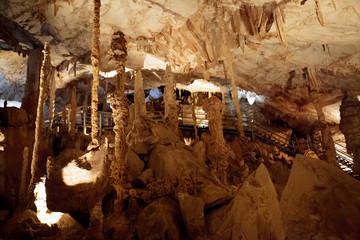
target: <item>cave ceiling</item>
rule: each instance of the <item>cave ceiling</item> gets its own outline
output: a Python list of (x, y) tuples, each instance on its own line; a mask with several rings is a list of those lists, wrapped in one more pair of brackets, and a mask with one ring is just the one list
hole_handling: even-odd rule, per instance
[[(360, 94), (360, 0), (285, 0), (281, 1), (253, 0), (234, 1), (226, 0), (122, 0), (115, 1), (101, 0), (101, 71), (105, 73), (115, 70), (115, 64), (109, 60), (109, 50), (112, 33), (120, 30), (125, 33), (128, 44), (128, 56), (126, 64), (127, 69), (146, 69), (151, 72), (145, 75), (150, 79), (144, 79), (144, 83), (149, 82), (148, 87), (155, 86), (163, 83), (161, 78), (167, 62), (182, 82), (210, 76), (210, 80), (223, 84), (229, 81), (229, 70), (224, 62), (224, 44), (219, 26), (224, 22), (229, 49), (231, 53), (237, 85), (242, 88), (269, 97), (274, 105), (286, 101), (297, 105), (286, 110), (296, 112), (308, 105), (309, 71), (318, 83), (318, 89), (325, 99), (323, 105), (332, 105), (338, 102), (342, 90), (351, 90)], [(84, 0), (6, 0), (0, 2), (0, 13), (14, 21), (42, 42), (50, 41), (52, 49), (51, 62), (59, 71), (58, 87), (75, 78), (73, 71), (74, 61), (77, 61), (77, 76), (84, 77), (91, 72), (90, 57), (92, 33), (92, 1)], [(9, 82), (24, 81), (26, 71), (26, 61), (17, 58), (15, 53), (0, 51), (0, 60), (7, 63), (0, 66), (2, 74)], [(219, 21), (221, 16), (225, 21)]]

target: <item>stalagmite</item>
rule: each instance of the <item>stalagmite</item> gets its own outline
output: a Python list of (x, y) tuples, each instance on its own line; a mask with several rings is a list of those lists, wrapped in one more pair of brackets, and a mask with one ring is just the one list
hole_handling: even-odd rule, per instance
[(117, 32), (113, 34), (111, 45), (110, 54), (111, 60), (115, 61), (117, 74), (117, 86), (115, 92), (109, 95), (109, 99), (112, 104), (114, 123), (115, 125), (113, 130), (115, 134), (115, 160), (111, 162), (111, 174), (110, 176), (111, 182), (117, 194), (117, 199), (115, 203), (116, 209), (120, 209), (120, 201), (123, 197), (124, 193), (124, 186), (125, 162), (126, 156), (128, 149), (126, 142), (126, 130), (129, 113), (127, 98), (124, 92), (125, 90), (125, 82), (126, 78), (125, 73), (125, 65), (127, 54), (127, 50), (125, 37), (122, 32)]
[(28, 174), (30, 157), (29, 154), (29, 148), (27, 147), (25, 147), (23, 151), (23, 159), (22, 166), (21, 179), (19, 191), (19, 205), (18, 209), (22, 210), (26, 209), (26, 200), (28, 192), (27, 190), (28, 182)]
[(346, 141), (346, 147), (348, 153), (353, 153), (353, 161), (354, 165), (353, 170), (354, 174), (360, 175), (360, 102), (356, 95), (350, 92), (346, 92), (341, 104), (340, 109), (340, 114), (341, 118), (340, 123), (340, 131), (344, 134)]
[(196, 97), (195, 99), (193, 92), (191, 96), (192, 112), (192, 116), (194, 124), (195, 139), (195, 143), (199, 141), (199, 138), (197, 128), (197, 121), (195, 109), (196, 101)]
[(171, 65), (167, 64), (165, 72), (165, 84), (164, 95), (165, 109), (165, 113), (164, 117), (168, 120), (168, 124), (170, 128), (174, 133), (178, 134), (178, 115), (176, 101), (176, 96), (174, 90), (175, 87), (174, 82), (173, 74), (171, 70)]
[(223, 41), (224, 47), (224, 51), (225, 63), (230, 73), (232, 89), (234, 104), (235, 102), (235, 108), (238, 121), (238, 125), (237, 128), (240, 136), (245, 140), (245, 136), (242, 123), (242, 115), (240, 105), (238, 98), (237, 86), (235, 80), (236, 82), (236, 76), (234, 72), (232, 61), (232, 58), (228, 43), (228, 38), (225, 28), (225, 24), (223, 10), (218, 8), (217, 9), (218, 15), (221, 23), (220, 24), (220, 29)]
[(136, 73), (134, 87), (134, 95), (135, 113), (135, 117), (136, 119), (144, 117), (146, 117), (146, 111), (145, 98), (145, 94), (143, 88), (143, 80), (142, 76), (141, 69), (140, 69), (136, 71)]
[(40, 84), (39, 88), (40, 88), (37, 111), (37, 115), (35, 125), (35, 140), (33, 148), (32, 158), (31, 165), (31, 178), (29, 186), (29, 190), (30, 198), (32, 198), (36, 183), (40, 181), (39, 164), (39, 153), (40, 145), (42, 144), (41, 139), (43, 132), (42, 126), (43, 118), (43, 110), (45, 99), (46, 93), (48, 90), (47, 81), (46, 83), (47, 76), (49, 72), (50, 62), (50, 47), (48, 41), (44, 47), (44, 58), (43, 63), (41, 69), (40, 80)]
[(71, 98), (70, 107), (71, 105), (70, 115), (69, 132), (71, 136), (74, 136), (75, 134), (76, 116), (77, 110), (76, 86), (74, 83), (71, 88)]
[(92, 144), (96, 146), (100, 145), (97, 139), (98, 129), (98, 116), (97, 112), (98, 108), (98, 92), (99, 80), (100, 62), (99, 64), (100, 56), (100, 39), (99, 41), (100, 33), (100, 12), (101, 0), (93, 0), (94, 7), (93, 26), (92, 54), (91, 59), (93, 67), (93, 79), (92, 83), (91, 106), (91, 134)]
[(233, 152), (226, 143), (223, 135), (222, 116), (222, 111), (224, 107), (224, 103), (215, 96), (213, 96), (204, 103), (203, 108), (205, 110), (208, 121), (209, 129), (211, 136), (211, 142), (207, 149), (210, 166), (216, 173), (222, 182), (227, 182), (226, 170), (229, 164), (228, 159), (235, 158), (235, 154)]
[(49, 86), (49, 93), (50, 97), (49, 104), (49, 130), (51, 130), (53, 125), (55, 101), (56, 81), (55, 83), (55, 71), (53, 71), (53, 72), (50, 79)]

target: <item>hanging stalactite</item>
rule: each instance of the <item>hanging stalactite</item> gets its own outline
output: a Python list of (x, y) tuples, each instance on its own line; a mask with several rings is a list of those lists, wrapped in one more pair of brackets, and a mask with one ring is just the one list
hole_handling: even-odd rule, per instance
[(100, 145), (97, 139), (98, 129), (98, 112), (97, 114), (98, 106), (98, 91), (99, 81), (100, 61), (99, 63), (100, 57), (100, 39), (99, 41), (100, 33), (100, 12), (101, 0), (93, 0), (94, 7), (93, 24), (93, 31), (92, 50), (91, 59), (93, 67), (92, 95), (91, 96), (91, 133), (92, 145), (96, 146)]
[(323, 16), (319, 3), (319, 0), (314, 0), (315, 2), (315, 7), (317, 18), (321, 26), (324, 27), (324, 23)]
[(224, 15), (223, 10), (218, 7), (217, 10), (218, 16), (220, 20), (220, 29), (223, 41), (224, 49), (225, 64), (230, 73), (232, 89), (234, 103), (237, 117), (238, 121), (238, 125), (237, 128), (240, 136), (245, 140), (245, 136), (242, 123), (242, 115), (240, 105), (238, 98), (238, 94), (236, 82), (236, 76), (234, 72), (231, 53), (229, 47), (228, 41), (228, 37), (226, 32), (225, 27)]
[[(34, 188), (35, 190), (35, 184), (40, 181), (39, 157), (40, 147), (41, 143), (42, 145), (41, 137), (44, 131), (43, 126), (44, 119), (43, 116), (43, 110), (48, 90), (48, 85), (47, 78), (50, 68), (50, 47), (47, 41), (44, 47), (44, 58), (41, 69), (40, 78), (40, 84), (39, 88), (40, 88), (38, 100), (37, 113), (35, 125), (35, 140), (33, 148), (32, 158), (31, 165), (31, 178), (29, 186), (29, 193), (30, 197), (26, 200), (30, 200), (33, 198)], [(30, 204), (30, 201), (28, 201), (27, 204)]]
[(165, 114), (164, 116), (170, 128), (174, 133), (179, 134), (178, 125), (178, 115), (176, 101), (176, 97), (174, 89), (175, 89), (174, 79), (173, 74), (171, 70), (171, 66), (167, 64), (165, 72), (165, 85), (164, 94), (165, 110)]
[(125, 165), (125, 161), (128, 148), (126, 141), (126, 134), (127, 120), (129, 116), (128, 102), (125, 93), (125, 83), (126, 79), (125, 70), (125, 65), (127, 54), (126, 40), (124, 34), (120, 31), (113, 34), (110, 51), (109, 52), (111, 60), (115, 61), (117, 74), (117, 86), (115, 92), (109, 94), (109, 99), (112, 104), (114, 124), (115, 125), (113, 130), (115, 134), (115, 160), (111, 162), (111, 174), (110, 176), (111, 182), (117, 194), (117, 198), (115, 202), (115, 208), (120, 210), (120, 201), (124, 196), (124, 185)]

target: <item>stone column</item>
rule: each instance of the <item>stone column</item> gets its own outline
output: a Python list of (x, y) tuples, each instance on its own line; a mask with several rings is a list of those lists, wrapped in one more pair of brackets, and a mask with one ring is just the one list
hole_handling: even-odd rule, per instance
[(209, 129), (211, 136), (211, 143), (207, 147), (208, 157), (210, 161), (210, 167), (215, 170), (218, 176), (222, 182), (227, 182), (226, 170), (229, 164), (228, 162), (229, 158), (235, 158), (235, 155), (228, 145), (227, 145), (223, 135), (222, 116), (222, 111), (224, 107), (224, 103), (214, 95), (204, 103), (203, 108), (205, 110), (207, 118), (209, 122)]
[(71, 100), (70, 104), (71, 108), (70, 113), (70, 135), (73, 136), (75, 135), (76, 116), (77, 110), (77, 104), (76, 89), (76, 85), (74, 82), (71, 87)]
[(353, 163), (354, 161), (353, 173), (359, 175), (360, 173), (360, 104), (359, 100), (356, 95), (350, 92), (346, 92), (342, 101), (340, 108), (340, 114), (341, 118), (340, 123), (340, 131), (344, 134), (346, 141), (347, 153), (353, 153)]
[(322, 138), (322, 144), (325, 149), (326, 153), (327, 161), (338, 166), (338, 165), (336, 161), (336, 154), (334, 142), (332, 138), (332, 137), (329, 125), (326, 121), (325, 116), (322, 110), (322, 108), (319, 104), (318, 99), (318, 94), (316, 91), (312, 91), (310, 95), (318, 116), (318, 126), (321, 132)]
[(33, 198), (34, 188), (35, 190), (35, 184), (40, 181), (39, 157), (40, 147), (42, 143), (41, 138), (44, 132), (43, 125), (44, 118), (43, 117), (43, 109), (47, 94), (48, 90), (48, 83), (46, 80), (49, 72), (50, 66), (50, 47), (48, 41), (44, 47), (44, 58), (43, 63), (41, 69), (40, 79), (39, 94), (38, 100), (37, 113), (35, 125), (35, 140), (33, 148), (32, 158), (31, 165), (31, 178), (29, 186), (29, 200)]
[(141, 117), (146, 117), (146, 113), (145, 94), (143, 88), (143, 80), (142, 76), (141, 69), (140, 69), (136, 71), (136, 73), (134, 87), (134, 95), (135, 115), (135, 119), (137, 119)]
[(117, 194), (117, 198), (114, 204), (117, 210), (121, 209), (120, 203), (124, 196), (124, 190), (125, 161), (128, 148), (126, 141), (126, 134), (127, 120), (129, 116), (128, 101), (125, 93), (125, 83), (126, 79), (125, 70), (125, 64), (127, 55), (127, 51), (125, 35), (120, 31), (113, 34), (110, 53), (111, 60), (115, 61), (117, 74), (117, 86), (114, 93), (109, 94), (109, 99), (112, 104), (114, 124), (115, 125), (113, 130), (115, 134), (115, 160), (111, 162), (111, 169), (110, 180)]
[(38, 103), (39, 87), (40, 75), (40, 71), (43, 58), (42, 48), (34, 48), (29, 53), (27, 65), (27, 74), (25, 87), (24, 92), (24, 96), (22, 100), (22, 104), (21, 107), (27, 112), (30, 124), (33, 128), (36, 119), (36, 115)]
[(178, 115), (176, 101), (176, 95), (174, 90), (175, 88), (173, 74), (171, 70), (171, 66), (167, 64), (165, 72), (165, 87), (164, 92), (165, 112), (165, 116), (164, 116), (173, 132), (177, 134), (179, 134), (178, 123)]
[(91, 133), (92, 145), (96, 146), (100, 145), (97, 139), (98, 129), (98, 116), (97, 112), (98, 108), (98, 88), (99, 84), (100, 58), (100, 39), (99, 41), (100, 33), (100, 12), (101, 0), (93, 0), (94, 7), (93, 24), (93, 31), (92, 50), (91, 59), (93, 67), (92, 95), (91, 96)]

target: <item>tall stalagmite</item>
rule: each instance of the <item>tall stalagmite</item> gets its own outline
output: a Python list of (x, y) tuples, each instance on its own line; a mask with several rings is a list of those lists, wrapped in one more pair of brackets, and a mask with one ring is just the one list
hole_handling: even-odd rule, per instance
[(350, 92), (346, 92), (341, 104), (340, 109), (340, 117), (341, 115), (340, 128), (341, 132), (344, 134), (346, 141), (346, 145), (348, 153), (353, 153), (353, 157), (354, 165), (353, 170), (355, 174), (360, 175), (360, 102), (356, 95)]
[(92, 60), (93, 70), (92, 92), (91, 99), (91, 134), (92, 144), (96, 146), (100, 144), (97, 139), (98, 129), (98, 116), (97, 112), (98, 106), (98, 95), (99, 77), (100, 65), (99, 61), (100, 57), (100, 39), (99, 41), (100, 33), (100, 12), (101, 0), (93, 0), (94, 7), (93, 24), (93, 32), (92, 49), (91, 62)]
[(75, 135), (76, 116), (77, 106), (76, 88), (76, 84), (73, 84), (71, 87), (71, 100), (70, 104), (71, 108), (70, 115), (70, 122), (69, 127), (70, 125), (69, 132), (72, 137), (73, 136)]
[(222, 111), (224, 107), (224, 103), (219, 99), (215, 96), (213, 96), (205, 102), (203, 106), (207, 116), (210, 134), (211, 134), (211, 141), (209, 146), (207, 146), (208, 157), (210, 161), (210, 166), (215, 172), (221, 180), (221, 181), (226, 182), (226, 170), (229, 164), (228, 160), (231, 158), (235, 158), (235, 155), (228, 145), (227, 145), (223, 135), (222, 116)]
[(332, 138), (330, 127), (326, 121), (324, 113), (322, 110), (322, 108), (319, 103), (319, 86), (316, 74), (315, 69), (311, 68), (308, 68), (308, 78), (310, 89), (311, 90), (310, 95), (318, 116), (318, 126), (321, 132), (322, 138), (322, 144), (326, 151), (327, 162), (337, 165), (336, 158), (336, 152), (334, 142)]
[(176, 97), (174, 89), (175, 89), (174, 80), (173, 74), (171, 70), (171, 65), (167, 64), (165, 72), (165, 87), (164, 92), (165, 112), (165, 117), (168, 121), (169, 126), (172, 131), (178, 134), (178, 116), (176, 102)]
[(111, 182), (117, 194), (117, 200), (115, 204), (116, 209), (120, 209), (118, 205), (123, 196), (124, 187), (125, 161), (128, 148), (126, 142), (126, 133), (127, 121), (129, 114), (128, 103), (127, 98), (124, 92), (125, 88), (126, 75), (125, 74), (125, 65), (127, 54), (126, 40), (124, 34), (120, 31), (113, 34), (110, 51), (109, 52), (111, 59), (116, 63), (117, 79), (117, 86), (115, 91), (109, 95), (109, 99), (112, 104), (114, 124), (115, 125), (113, 130), (115, 134), (115, 160), (111, 162)]
[(143, 80), (142, 76), (141, 69), (140, 69), (136, 71), (136, 73), (134, 87), (134, 94), (135, 114), (135, 119), (141, 118), (142, 117), (146, 117), (146, 111), (145, 98), (145, 94), (143, 88)]
[(50, 75), (49, 88), (49, 93), (50, 97), (49, 104), (49, 128), (51, 131), (53, 124), (55, 104), (55, 93), (56, 89), (55, 74), (55, 70), (53, 70), (51, 76)]
[(40, 181), (39, 165), (39, 150), (42, 143), (41, 138), (44, 132), (43, 125), (44, 118), (43, 117), (43, 110), (48, 90), (47, 76), (49, 72), (50, 68), (50, 47), (47, 41), (44, 47), (44, 58), (43, 63), (41, 68), (40, 81), (40, 89), (38, 101), (36, 121), (35, 124), (35, 140), (33, 148), (32, 158), (31, 165), (31, 178), (29, 186), (29, 193), (31, 199), (35, 188), (35, 184)]
[(239, 135), (244, 139), (245, 139), (244, 128), (243, 130), (242, 119), (242, 114), (239, 101), (238, 98), (237, 86), (235, 80), (236, 82), (236, 76), (234, 72), (231, 53), (229, 47), (228, 41), (229, 37), (226, 31), (225, 27), (224, 14), (223, 9), (219, 8), (218, 6), (216, 10), (217, 12), (218, 18), (220, 21), (220, 31), (222, 36), (223, 42), (223, 52), (225, 59), (225, 64), (227, 68), (228, 68), (230, 73), (232, 90), (233, 98), (235, 104), (235, 108), (238, 121), (238, 125), (237, 128), (239, 132)]

